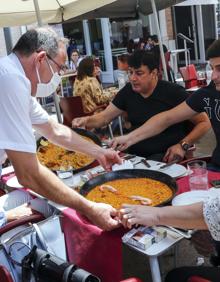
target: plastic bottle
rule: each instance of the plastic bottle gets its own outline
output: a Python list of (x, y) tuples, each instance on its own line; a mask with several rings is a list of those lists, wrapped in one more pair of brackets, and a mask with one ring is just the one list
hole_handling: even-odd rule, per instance
[(206, 76), (207, 84), (208, 86), (211, 81), (212, 69), (209, 63), (209, 61), (206, 66)]

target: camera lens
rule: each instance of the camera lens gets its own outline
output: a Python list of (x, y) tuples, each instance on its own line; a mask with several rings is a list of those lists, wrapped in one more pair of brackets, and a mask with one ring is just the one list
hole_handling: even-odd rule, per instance
[(88, 272), (82, 269), (78, 268), (72, 273), (71, 278), (71, 279), (67, 281), (70, 282), (100, 282), (100, 279)]

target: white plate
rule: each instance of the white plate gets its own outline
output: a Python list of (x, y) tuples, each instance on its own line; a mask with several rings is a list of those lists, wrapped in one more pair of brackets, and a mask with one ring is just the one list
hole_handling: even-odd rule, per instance
[(183, 166), (178, 164), (174, 164), (166, 168), (162, 169), (160, 169), (160, 166), (166, 164), (164, 163), (151, 160), (149, 160), (148, 163), (149, 163), (151, 167), (149, 168), (148, 168), (143, 164), (141, 163), (135, 166), (136, 169), (148, 169), (162, 172), (169, 175), (174, 178), (176, 178), (185, 175), (187, 173), (187, 169)]
[(112, 171), (122, 170), (129, 169), (133, 169), (134, 166), (133, 165), (129, 160), (124, 160), (122, 164), (114, 164), (112, 167)]
[(14, 176), (10, 178), (6, 183), (7, 186), (14, 188), (18, 188), (19, 189), (24, 187), (18, 182), (18, 180), (16, 176)]
[(204, 201), (210, 196), (210, 194), (208, 190), (207, 191), (203, 190), (198, 190), (194, 191), (191, 191), (183, 193), (173, 198), (172, 203), (173, 206), (188, 205), (199, 202)]

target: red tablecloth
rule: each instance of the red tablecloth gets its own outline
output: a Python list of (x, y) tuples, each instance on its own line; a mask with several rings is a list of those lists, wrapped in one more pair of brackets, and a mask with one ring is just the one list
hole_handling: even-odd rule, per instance
[(92, 224), (74, 210), (70, 209), (63, 210), (63, 228), (65, 236), (68, 258), (70, 261), (76, 264), (80, 267), (100, 277), (102, 282), (117, 282), (122, 280), (122, 247), (121, 238), (125, 231), (124, 227), (110, 232), (105, 232)]
[[(179, 194), (189, 191), (189, 176), (184, 176), (186, 177), (183, 177), (177, 180), (178, 188), (177, 194)], [(209, 187), (213, 187), (212, 186), (210, 183), (210, 181), (220, 179), (220, 172), (216, 172), (208, 171), (208, 175)]]
[[(105, 232), (90, 223), (83, 217), (74, 210), (68, 208), (63, 211), (63, 216), (62, 223), (65, 236), (68, 259), (82, 268), (100, 277), (103, 282), (119, 282), (122, 278), (122, 249), (121, 236), (125, 233), (125, 229), (121, 228), (110, 232)], [(178, 194), (189, 191), (188, 176), (177, 179), (178, 189), (177, 195)], [(212, 180), (220, 179), (220, 172), (208, 172), (209, 183)], [(5, 183), (11, 176), (10, 174), (2, 177), (2, 181)]]

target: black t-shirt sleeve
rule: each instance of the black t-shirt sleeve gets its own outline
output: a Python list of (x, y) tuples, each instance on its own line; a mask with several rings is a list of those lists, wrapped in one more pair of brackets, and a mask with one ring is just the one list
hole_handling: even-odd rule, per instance
[(187, 98), (186, 102), (189, 107), (196, 112), (201, 113), (199, 112), (203, 112), (205, 111), (202, 100), (203, 100), (204, 93), (202, 92), (205, 91), (201, 89), (199, 90), (194, 93), (188, 98)]
[(130, 86), (131, 87), (129, 83), (128, 83), (120, 90), (112, 101), (112, 102), (114, 105), (115, 106), (121, 110), (125, 111), (126, 109), (126, 102), (129, 97), (128, 98), (129, 94), (128, 95), (129, 91)]

